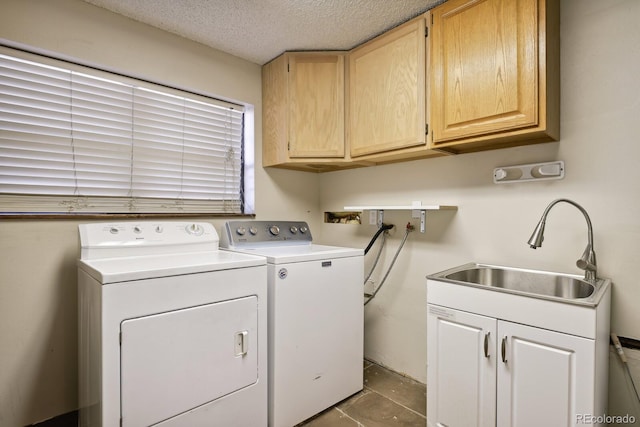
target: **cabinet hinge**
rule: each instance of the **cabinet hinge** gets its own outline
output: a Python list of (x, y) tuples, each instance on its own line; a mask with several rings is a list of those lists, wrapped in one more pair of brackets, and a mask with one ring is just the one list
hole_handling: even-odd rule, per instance
[(287, 72), (290, 72), (290, 65), (291, 64), (287, 63)]
[(425, 37), (428, 37), (429, 29), (428, 25), (426, 28), (425, 26)]
[(428, 124), (429, 123), (425, 124), (425, 134), (428, 135), (429, 131), (429, 126)]
[(287, 146), (287, 150), (290, 151), (290, 142), (288, 142)]
[(119, 336), (119, 344), (122, 345), (122, 334), (120, 331)]

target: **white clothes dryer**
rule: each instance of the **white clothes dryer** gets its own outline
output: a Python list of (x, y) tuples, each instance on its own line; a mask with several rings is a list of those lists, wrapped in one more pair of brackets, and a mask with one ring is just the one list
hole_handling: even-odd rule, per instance
[(222, 230), (220, 246), (236, 252), (265, 256), (268, 263), (268, 314), (269, 418), (269, 427), (291, 427), (363, 389), (363, 283), (364, 277), (363, 249), (358, 249), (314, 244), (308, 225), (304, 222), (278, 221), (228, 221)]
[(228, 427), (267, 426), (267, 329), (266, 258), (218, 250), (218, 235), (210, 223), (199, 223), (146, 221), (134, 222), (83, 224), (79, 226), (81, 257), (78, 264), (80, 426), (97, 426)]

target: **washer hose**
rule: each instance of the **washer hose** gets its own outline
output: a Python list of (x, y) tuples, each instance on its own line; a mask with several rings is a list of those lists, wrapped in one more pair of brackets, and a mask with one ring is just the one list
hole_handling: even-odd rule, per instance
[(388, 224), (388, 225), (383, 223), (381, 226), (374, 235), (365, 249), (364, 252), (365, 256), (367, 254), (379, 236), (384, 231), (392, 229), (395, 226), (392, 224)]
[(414, 228), (409, 222), (406, 227), (405, 234), (401, 243), (396, 251), (391, 263), (379, 285), (374, 291), (371, 295), (364, 303), (365, 306), (374, 298), (380, 290), (384, 284), (392, 269), (396, 261), (398, 256), (402, 249), (407, 239), (409, 234)]
[(379, 261), (381, 254), (386, 242), (386, 237), (387, 233), (383, 233), (382, 236), (382, 242), (380, 245), (373, 264), (364, 280), (363, 285), (366, 285), (377, 265)]

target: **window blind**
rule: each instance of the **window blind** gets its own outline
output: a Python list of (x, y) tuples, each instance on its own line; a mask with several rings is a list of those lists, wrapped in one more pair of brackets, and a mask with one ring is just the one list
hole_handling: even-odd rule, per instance
[(78, 67), (54, 66), (0, 53), (0, 213), (243, 213), (243, 158), (244, 112), (241, 106), (136, 81), (116, 75), (112, 80), (91, 69), (77, 71)]

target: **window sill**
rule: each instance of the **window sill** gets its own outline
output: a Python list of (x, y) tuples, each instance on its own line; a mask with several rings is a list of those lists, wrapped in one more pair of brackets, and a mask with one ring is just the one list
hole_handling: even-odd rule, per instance
[(84, 213), (4, 213), (0, 215), (0, 221), (6, 219), (17, 220), (64, 219), (64, 220), (75, 219), (88, 219), (118, 220), (133, 219), (160, 218), (201, 218), (205, 217), (212, 218), (255, 218), (255, 214), (249, 214), (197, 213), (110, 213), (106, 214)]

